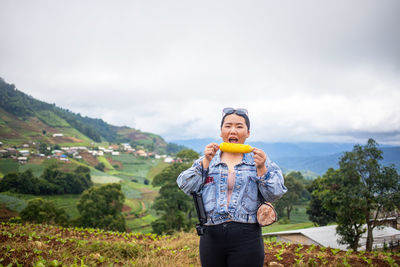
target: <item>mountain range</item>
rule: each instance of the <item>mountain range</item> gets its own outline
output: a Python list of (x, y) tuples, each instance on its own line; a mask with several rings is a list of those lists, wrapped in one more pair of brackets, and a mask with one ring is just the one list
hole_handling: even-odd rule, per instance
[[(288, 172), (292, 170), (296, 170), (303, 171), (310, 179), (323, 174), (330, 168), (337, 169), (339, 160), (343, 153), (352, 150), (355, 144), (353, 143), (315, 143), (309, 142), (287, 143), (279, 143), (253, 142), (249, 141), (248, 144), (261, 149), (265, 151), (272, 161), (276, 162), (281, 167), (284, 172)], [(383, 159), (380, 163), (385, 166), (392, 164), (400, 171), (400, 147), (396, 146), (389, 146), (383, 145), (378, 147), (383, 151)], [(213, 142), (220, 143), (222, 140), (207, 138), (202, 139), (170, 140), (170, 142), (190, 148), (202, 154), (206, 144)]]

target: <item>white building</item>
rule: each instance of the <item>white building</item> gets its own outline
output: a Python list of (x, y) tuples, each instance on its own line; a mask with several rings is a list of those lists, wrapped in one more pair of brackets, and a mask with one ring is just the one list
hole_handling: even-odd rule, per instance
[(27, 163), (28, 158), (26, 157), (18, 157), (17, 159), (20, 164), (23, 164)]
[(29, 156), (30, 152), (29, 150), (19, 150), (19, 153), (23, 156)]
[(175, 160), (171, 157), (166, 157), (164, 160), (165, 163), (171, 163)]

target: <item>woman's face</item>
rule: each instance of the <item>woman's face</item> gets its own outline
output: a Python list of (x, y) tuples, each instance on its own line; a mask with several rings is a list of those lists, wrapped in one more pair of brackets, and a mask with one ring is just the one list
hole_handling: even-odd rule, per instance
[(245, 122), (244, 118), (235, 114), (232, 114), (225, 117), (221, 130), (221, 134), (220, 135), (222, 138), (224, 142), (237, 143), (244, 144), (247, 138), (249, 137), (250, 133)]

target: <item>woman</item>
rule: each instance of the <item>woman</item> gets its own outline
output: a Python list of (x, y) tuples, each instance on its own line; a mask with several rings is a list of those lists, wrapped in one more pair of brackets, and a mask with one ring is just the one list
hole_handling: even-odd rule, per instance
[[(209, 143), (204, 150), (204, 156), (194, 162), (193, 166), (181, 173), (177, 179), (178, 186), (188, 195), (194, 191), (199, 191), (202, 187), (202, 195), (207, 217), (205, 232), (200, 238), (200, 258), (202, 265), (207, 267), (214, 266), (263, 266), (264, 258), (264, 249), (261, 230), (256, 217), (257, 209), (262, 199), (259, 192), (265, 200), (271, 202), (281, 197), (287, 190), (284, 184), (282, 173), (278, 166), (269, 160), (264, 152), (260, 149), (254, 148), (253, 152), (245, 154), (221, 152), (217, 143)], [(250, 135), (250, 123), (247, 110), (242, 109), (224, 108), (221, 124), (221, 137), (223, 142), (238, 143), (243, 144)]]

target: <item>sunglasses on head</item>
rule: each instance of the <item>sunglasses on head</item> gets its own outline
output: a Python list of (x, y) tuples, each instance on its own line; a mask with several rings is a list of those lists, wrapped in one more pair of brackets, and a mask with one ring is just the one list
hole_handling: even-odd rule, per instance
[(223, 109), (223, 113), (224, 115), (231, 114), (245, 115), (248, 116), (248, 112), (247, 109), (241, 108), (236, 109), (229, 107), (227, 107)]

